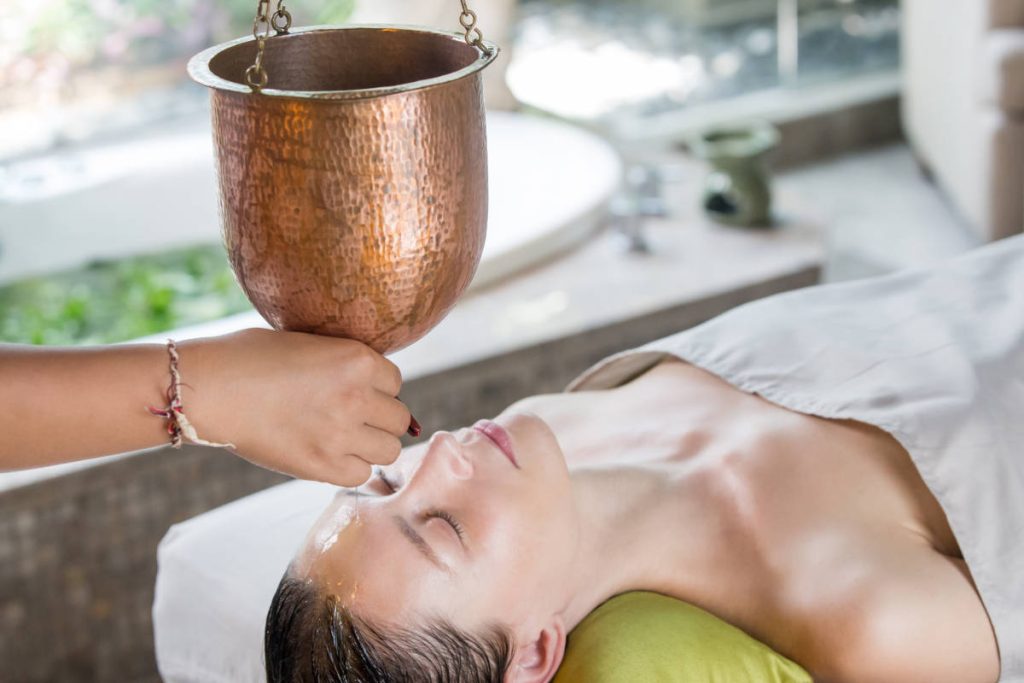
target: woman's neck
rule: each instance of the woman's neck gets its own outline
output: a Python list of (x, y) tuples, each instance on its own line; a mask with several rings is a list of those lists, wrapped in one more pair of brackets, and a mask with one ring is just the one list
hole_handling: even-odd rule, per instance
[(737, 529), (739, 492), (732, 476), (724, 476), (719, 452), (735, 426), (725, 416), (736, 416), (750, 399), (737, 390), (722, 391), (719, 380), (691, 365), (665, 362), (625, 386), (611, 390), (535, 396), (508, 408), (528, 410), (542, 417), (555, 434), (570, 470), (579, 523), (579, 544), (574, 565), (567, 572), (565, 609), (562, 616), (570, 629), (600, 603), (617, 594), (631, 590), (651, 590), (703, 605), (719, 600), (723, 591), (743, 583), (728, 580), (729, 567), (739, 566), (736, 555), (743, 550), (735, 541), (743, 529)]
[(578, 545), (573, 566), (567, 571), (567, 599), (563, 615), (567, 628), (572, 628), (602, 602), (618, 594), (632, 590), (649, 590), (702, 604), (720, 576), (725, 549), (719, 540), (728, 525), (721, 506), (701, 489), (702, 474), (698, 471), (679, 479), (654, 466), (581, 468), (571, 471), (572, 488), (579, 520)]

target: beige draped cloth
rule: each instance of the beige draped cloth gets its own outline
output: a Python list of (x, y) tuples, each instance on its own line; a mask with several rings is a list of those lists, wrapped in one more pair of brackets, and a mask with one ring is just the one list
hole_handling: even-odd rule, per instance
[(1000, 649), (1003, 682), (1024, 683), (1024, 236), (1017, 236), (979, 249), (935, 267), (905, 271), (879, 278), (808, 288), (748, 303), (695, 328), (611, 356), (590, 367), (567, 386), (568, 391), (610, 388), (628, 381), (667, 356), (674, 356), (714, 373), (743, 391), (754, 393), (790, 409), (827, 418), (851, 418), (883, 428), (901, 442), (948, 517), (992, 623)]

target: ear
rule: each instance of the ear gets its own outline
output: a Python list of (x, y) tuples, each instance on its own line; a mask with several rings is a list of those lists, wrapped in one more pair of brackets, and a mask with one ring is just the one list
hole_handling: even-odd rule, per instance
[(549, 623), (536, 633), (530, 642), (518, 648), (505, 678), (505, 683), (548, 683), (554, 676), (564, 656), (566, 643), (566, 632), (564, 623), (560, 615), (555, 615)]

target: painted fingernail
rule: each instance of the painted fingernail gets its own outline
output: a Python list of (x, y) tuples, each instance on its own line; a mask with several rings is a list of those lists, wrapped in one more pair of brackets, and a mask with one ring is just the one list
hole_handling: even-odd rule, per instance
[(419, 436), (422, 430), (421, 426), (416, 419), (416, 418), (410, 415), (411, 420), (407, 432), (409, 435), (415, 437)]

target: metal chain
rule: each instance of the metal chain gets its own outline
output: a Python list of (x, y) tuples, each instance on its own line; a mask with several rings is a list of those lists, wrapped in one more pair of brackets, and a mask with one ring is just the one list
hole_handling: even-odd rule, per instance
[[(489, 56), (494, 50), (485, 46), (483, 42), (483, 34), (476, 25), (477, 17), (475, 13), (468, 8), (467, 0), (460, 0), (462, 8), (459, 18), (460, 24), (465, 31), (465, 40), (468, 45), (475, 46)], [(475, 37), (471, 38), (471, 33), (475, 33)]]
[[(254, 92), (259, 92), (268, 83), (268, 75), (263, 63), (266, 43), (272, 29), (279, 35), (287, 33), (292, 24), (292, 18), (284, 4), (284, 0), (278, 0), (276, 10), (273, 15), (268, 15), (271, 0), (258, 0), (257, 12), (253, 24), (253, 35), (257, 44), (257, 52), (254, 64), (248, 67), (245, 73), (245, 81)], [(468, 45), (475, 46), (488, 55), (493, 54), (493, 49), (486, 46), (483, 42), (483, 34), (476, 25), (477, 19), (476, 13), (469, 8), (466, 0), (460, 0), (462, 9), (458, 19), (465, 32), (465, 40)]]
[(292, 18), (284, 4), (284, 0), (278, 0), (276, 10), (272, 16), (267, 16), (270, 9), (270, 0), (258, 0), (257, 14), (254, 19), (253, 28), (253, 35), (257, 44), (257, 52), (254, 64), (248, 67), (245, 73), (245, 81), (254, 92), (259, 92), (268, 83), (268, 75), (263, 63), (266, 42), (272, 29), (279, 35), (287, 33), (292, 23)]

